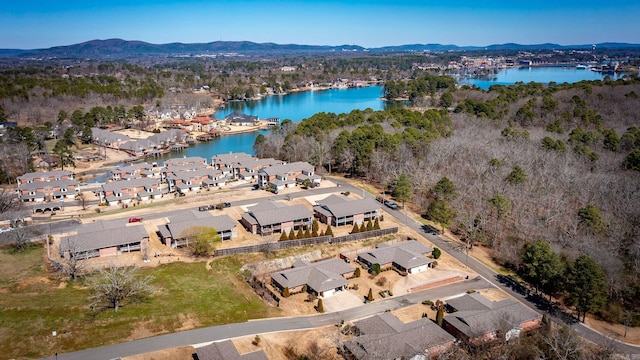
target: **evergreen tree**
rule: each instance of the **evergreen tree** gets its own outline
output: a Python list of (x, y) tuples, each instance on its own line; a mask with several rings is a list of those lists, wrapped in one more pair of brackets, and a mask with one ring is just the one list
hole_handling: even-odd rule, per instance
[(331, 226), (332, 225), (328, 225), (324, 235), (326, 236), (330, 236), (332, 237), (334, 236)]
[(290, 296), (290, 292), (288, 287), (285, 287), (283, 291), (283, 296), (284, 298), (288, 298)]
[(373, 295), (373, 293), (372, 288), (370, 288), (367, 296), (367, 300), (368, 302), (372, 302), (374, 300)]
[(282, 231), (281, 236), (279, 240), (280, 241), (286, 241), (290, 239), (288, 237), (286, 231)]
[(377, 217), (375, 220), (373, 229), (375, 230), (379, 230), (380, 228), (379, 220)]
[(361, 275), (361, 269), (358, 267), (357, 267), (354, 272), (354, 276), (357, 278), (359, 278)]
[(304, 233), (304, 238), (309, 238), (311, 237), (311, 233), (309, 229), (310, 228), (307, 228)]
[(323, 301), (322, 299), (318, 299), (317, 309), (319, 313), (324, 313)]
[(312, 232), (316, 234), (317, 234), (319, 230), (319, 223), (317, 219), (314, 219), (312, 223)]
[(367, 230), (367, 228), (364, 222), (362, 222), (360, 227), (359, 232), (366, 232)]
[(354, 223), (353, 227), (351, 231), (351, 234), (359, 233), (360, 231), (358, 225)]
[(366, 227), (366, 231), (370, 231), (373, 230), (373, 224), (370, 218), (369, 221), (367, 223)]
[(562, 269), (562, 264), (558, 255), (554, 253), (549, 244), (541, 239), (534, 242), (525, 244), (523, 253), (521, 273), (524, 279), (535, 285), (536, 291), (543, 289), (561, 273)]
[(301, 228), (300, 226), (296, 236), (296, 239), (302, 239), (304, 238), (304, 234), (302, 226)]
[(601, 308), (606, 303), (607, 297), (607, 285), (605, 279), (605, 275), (596, 262), (587, 255), (580, 255), (573, 263), (570, 272), (569, 296), (571, 301), (575, 304), (579, 320), (582, 313), (582, 321), (584, 322), (587, 312), (595, 311)]

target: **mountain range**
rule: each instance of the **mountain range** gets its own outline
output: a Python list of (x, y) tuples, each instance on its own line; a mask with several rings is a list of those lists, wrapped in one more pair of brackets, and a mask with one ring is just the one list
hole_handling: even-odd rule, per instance
[[(106, 40), (93, 40), (77, 44), (40, 49), (25, 50), (19, 49), (0, 49), (0, 57), (15, 57), (62, 58), (122, 58), (144, 56), (168, 56), (209, 55), (228, 53), (246, 54), (257, 53), (298, 53), (302, 52), (311, 53), (346, 51), (351, 52), (367, 51), (374, 52), (471, 51), (486, 50), (490, 51), (523, 50), (531, 51), (536, 50), (546, 50), (591, 49), (594, 44), (574, 45), (562, 45), (549, 43), (529, 45), (511, 43), (482, 46), (464, 46), (436, 44), (412, 44), (374, 48), (367, 48), (356, 45), (324, 46), (314, 45), (259, 43), (244, 41), (218, 41), (206, 43), (179, 43), (155, 44), (139, 41), (130, 41), (119, 39), (110, 39)], [(640, 44), (607, 42), (595, 44), (598, 49), (640, 48)]]

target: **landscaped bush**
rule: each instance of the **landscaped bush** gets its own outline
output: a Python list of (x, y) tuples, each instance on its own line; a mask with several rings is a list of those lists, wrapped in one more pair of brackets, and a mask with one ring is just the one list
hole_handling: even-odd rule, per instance
[(422, 301), (422, 304), (427, 306), (431, 306), (434, 305), (433, 301), (429, 300), (426, 300)]

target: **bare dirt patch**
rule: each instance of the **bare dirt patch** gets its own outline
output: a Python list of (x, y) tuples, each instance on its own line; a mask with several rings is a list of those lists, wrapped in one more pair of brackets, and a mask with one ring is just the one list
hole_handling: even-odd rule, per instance
[(337, 360), (342, 358), (337, 352), (337, 343), (345, 338), (341, 333), (339, 328), (335, 326), (328, 326), (314, 330), (285, 332), (264, 334), (259, 335), (260, 341), (258, 346), (252, 344), (256, 337), (245, 337), (234, 339), (234, 343), (241, 354), (262, 349), (270, 360), (287, 360), (286, 354), (297, 354), (296, 359), (303, 355), (314, 355), (318, 358), (330, 360)]
[(193, 354), (197, 351), (191, 346), (184, 346), (175, 348), (158, 351), (126, 357), (123, 357), (122, 360), (193, 360)]

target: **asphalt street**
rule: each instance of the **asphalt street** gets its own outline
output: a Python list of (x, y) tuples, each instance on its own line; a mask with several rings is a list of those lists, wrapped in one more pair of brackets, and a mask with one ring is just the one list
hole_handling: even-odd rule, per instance
[[(558, 323), (569, 325), (580, 335), (589, 340), (604, 346), (614, 345), (619, 353), (628, 354), (640, 354), (640, 347), (622, 343), (597, 332), (557, 311), (552, 314), (548, 312), (546, 306), (541, 306), (538, 298), (507, 281), (497, 273), (461, 250), (459, 244), (454, 244), (437, 235), (426, 232), (422, 224), (406, 215), (401, 209), (395, 210), (385, 208), (386, 213), (394, 217), (400, 222), (411, 228), (438, 247), (444, 250), (471, 269), (479, 274), (479, 278), (437, 288), (373, 302), (362, 306), (339, 312), (310, 316), (259, 320), (192, 330), (170, 334), (66, 354), (58, 354), (58, 359), (111, 359), (175, 347), (202, 343), (261, 333), (308, 329), (337, 323), (342, 320), (354, 320), (417, 303), (425, 299), (436, 299), (460, 294), (469, 289), (481, 289), (493, 286), (508, 293), (527, 306), (540, 313), (545, 313)], [(262, 199), (279, 199), (295, 198), (317, 194), (335, 192), (337, 188), (316, 188), (285, 195), (274, 195)], [(366, 197), (375, 198), (375, 196), (347, 183), (338, 181), (340, 191), (361, 192)], [(257, 201), (253, 199), (233, 202), (232, 206), (248, 205)], [(150, 218), (157, 218), (169, 216), (172, 211), (148, 216)], [(50, 225), (58, 231), (72, 224)]]

